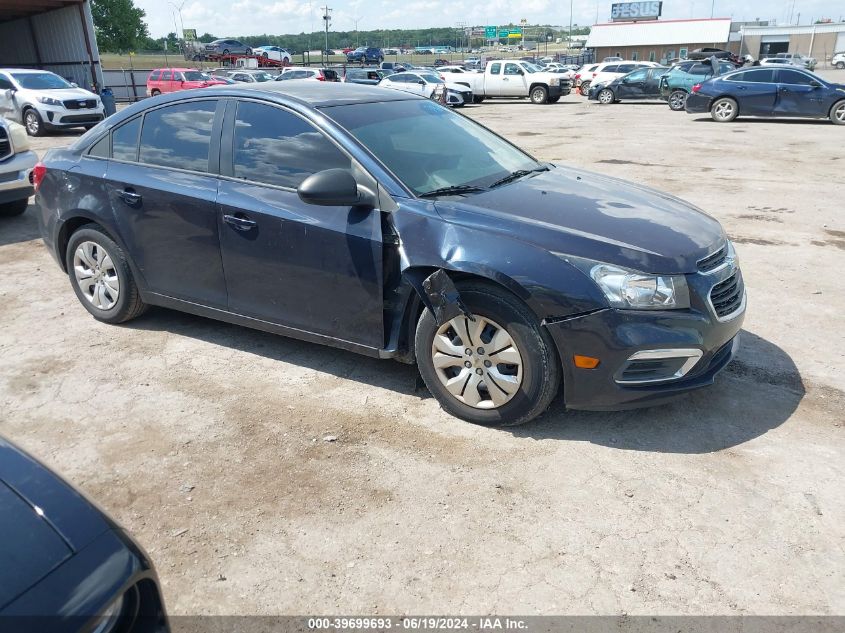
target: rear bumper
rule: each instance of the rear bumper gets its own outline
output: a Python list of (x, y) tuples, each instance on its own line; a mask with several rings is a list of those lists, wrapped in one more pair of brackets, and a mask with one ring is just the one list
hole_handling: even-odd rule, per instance
[[(606, 309), (586, 315), (549, 324), (547, 328), (555, 341), (562, 364), (564, 376), (564, 397), (567, 407), (574, 409), (601, 410), (615, 410), (655, 405), (686, 392), (712, 384), (716, 376), (732, 359), (736, 353), (745, 312), (744, 307), (729, 320), (720, 322), (710, 315), (694, 310), (654, 312)], [(688, 364), (678, 371), (679, 376), (639, 383), (626, 382), (620, 373), (638, 353), (640, 357), (657, 351), (688, 359)], [(601, 361), (595, 369), (575, 368), (572, 357), (576, 354), (597, 358)]]
[(687, 98), (685, 108), (688, 113), (708, 113), (710, 110), (711, 98), (697, 93), (692, 93)]
[(32, 150), (19, 153), (0, 163), (0, 204), (30, 197), (33, 193), (33, 188), (30, 179), (31, 172), (38, 160), (37, 156)]

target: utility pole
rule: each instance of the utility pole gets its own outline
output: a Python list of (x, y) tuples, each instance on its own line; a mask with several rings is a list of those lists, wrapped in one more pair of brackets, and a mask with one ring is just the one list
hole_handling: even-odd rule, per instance
[(328, 61), (328, 35), (329, 27), (331, 20), (331, 12), (334, 10), (325, 5), (323, 8), (324, 13), (323, 17), (325, 28), (325, 46), (323, 55), (321, 55), (321, 59), (325, 54), (326, 58), (326, 61)]
[(356, 49), (359, 45), (358, 26), (359, 21), (364, 18), (362, 17), (364, 16), (360, 16), (351, 20), (354, 22), (356, 39)]
[[(569, 35), (569, 41), (567, 47), (567, 52), (571, 51), (572, 45), (572, 40), (573, 18), (573, 0), (570, 0), (570, 12)], [(598, 2), (597, 5), (597, 18), (596, 23), (598, 23)]]

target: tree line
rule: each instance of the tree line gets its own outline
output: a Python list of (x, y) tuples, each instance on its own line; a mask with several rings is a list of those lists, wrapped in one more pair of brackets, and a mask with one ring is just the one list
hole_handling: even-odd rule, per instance
[[(165, 37), (151, 39), (145, 20), (145, 11), (134, 6), (133, 0), (92, 0), (92, 11), (98, 44), (101, 51), (119, 53), (149, 51), (179, 50), (179, 38), (174, 31)], [(328, 49), (340, 49), (365, 45), (386, 48), (410, 48), (428, 46), (448, 46), (477, 47), (485, 44), (483, 38), (475, 37), (468, 40), (463, 31), (448, 26), (422, 29), (386, 29), (362, 31), (328, 31)], [(239, 36), (231, 34), (221, 34), (217, 36), (206, 32), (197, 38), (202, 42), (210, 42), (221, 37), (231, 37), (239, 40), (249, 46), (274, 45), (298, 52), (326, 48), (325, 34), (322, 30), (309, 33), (277, 35)], [(549, 25), (532, 25), (525, 28), (525, 40), (542, 42), (548, 37), (555, 38), (567, 36), (568, 29), (556, 29)], [(573, 27), (573, 35), (589, 34), (589, 27)], [(514, 24), (499, 26), (514, 28)]]

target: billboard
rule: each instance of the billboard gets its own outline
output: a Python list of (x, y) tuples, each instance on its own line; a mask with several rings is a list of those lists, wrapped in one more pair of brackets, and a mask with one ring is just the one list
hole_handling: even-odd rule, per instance
[(655, 20), (662, 14), (662, 1), (652, 0), (646, 1), (618, 3), (612, 4), (611, 13), (611, 21), (617, 21)]
[(197, 39), (197, 34), (196, 29), (183, 29), (183, 40), (194, 41)]

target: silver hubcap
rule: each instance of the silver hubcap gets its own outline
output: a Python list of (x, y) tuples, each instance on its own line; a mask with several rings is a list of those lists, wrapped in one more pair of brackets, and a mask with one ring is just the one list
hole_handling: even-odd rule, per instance
[(680, 95), (676, 95), (678, 94), (672, 96), (671, 102), (673, 107), (677, 109), (680, 109), (684, 101), (684, 98)]
[(28, 112), (25, 118), (26, 126), (28, 130), (31, 134), (35, 134), (39, 128), (39, 123), (36, 115), (32, 112)]
[(606, 104), (611, 102), (612, 100), (612, 94), (608, 91), (603, 91), (600, 95), (600, 102)]
[(73, 263), (75, 278), (82, 293), (92, 305), (101, 310), (110, 310), (118, 300), (120, 291), (120, 282), (111, 256), (97, 243), (87, 241), (80, 244), (75, 251)]
[(521, 355), (514, 341), (504, 328), (490, 319), (476, 315), (474, 322), (462, 315), (441, 326), (435, 335), (431, 350), (433, 364), (439, 380), (457, 400), (472, 407), (482, 409), (495, 409), (505, 404), (515, 396), (521, 385), (523, 376)]
[(845, 103), (839, 105), (835, 111), (834, 115), (837, 121), (841, 123), (845, 123)]
[(534, 101), (542, 101), (544, 97), (544, 92), (542, 89), (538, 89), (534, 91), (533, 96)]
[(734, 108), (732, 103), (727, 101), (722, 101), (717, 104), (715, 108), (715, 112), (716, 116), (720, 119), (726, 119), (730, 118), (733, 114)]

